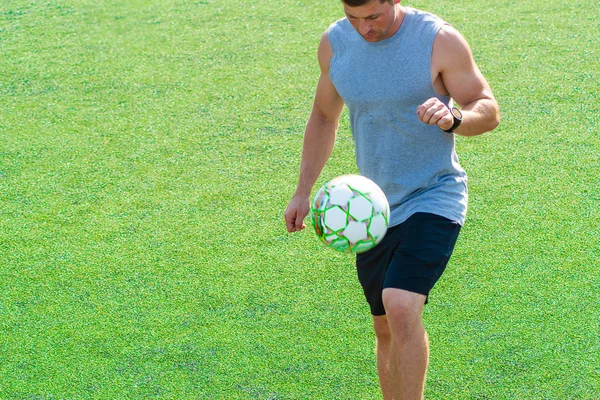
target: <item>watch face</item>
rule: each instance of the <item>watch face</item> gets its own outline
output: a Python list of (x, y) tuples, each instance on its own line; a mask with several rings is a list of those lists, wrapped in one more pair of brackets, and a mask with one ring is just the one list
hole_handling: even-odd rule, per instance
[(451, 111), (453, 115), (456, 119), (462, 119), (462, 114), (460, 110), (455, 107), (452, 107)]

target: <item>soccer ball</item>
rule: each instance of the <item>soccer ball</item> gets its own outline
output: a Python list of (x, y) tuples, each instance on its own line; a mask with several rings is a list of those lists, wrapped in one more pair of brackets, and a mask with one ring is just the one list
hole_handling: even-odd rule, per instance
[(323, 185), (315, 195), (311, 208), (311, 220), (317, 235), (326, 245), (338, 251), (350, 253), (361, 253), (374, 247), (382, 240), (388, 228), (390, 211), (388, 202), (382, 190), (372, 181), (364, 176), (356, 175), (344, 175), (335, 178)]

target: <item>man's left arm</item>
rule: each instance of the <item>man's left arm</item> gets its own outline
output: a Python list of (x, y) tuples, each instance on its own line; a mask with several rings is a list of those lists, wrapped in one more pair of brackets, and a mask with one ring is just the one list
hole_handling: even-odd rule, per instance
[[(500, 121), (500, 116), (497, 102), (487, 81), (480, 71), (473, 58), (469, 45), (461, 34), (449, 25), (445, 25), (437, 35), (434, 44), (431, 63), (432, 77), (436, 91), (443, 91), (450, 95), (454, 101), (460, 108), (462, 115), (462, 122), (453, 132), (465, 136), (473, 136), (488, 132), (496, 128)], [(417, 108), (417, 114), (422, 122), (437, 126), (444, 131), (453, 128), (454, 118), (449, 109), (437, 98), (430, 98)]]

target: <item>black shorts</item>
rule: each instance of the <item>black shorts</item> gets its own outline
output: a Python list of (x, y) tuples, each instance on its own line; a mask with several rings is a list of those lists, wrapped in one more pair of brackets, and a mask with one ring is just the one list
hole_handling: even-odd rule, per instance
[(356, 261), (358, 276), (373, 315), (386, 315), (382, 299), (383, 288), (397, 288), (427, 296), (444, 271), (455, 246), (461, 227), (458, 223), (437, 215), (426, 213), (416, 213), (400, 224), (389, 229), (384, 238), (376, 247), (364, 253), (358, 254)]

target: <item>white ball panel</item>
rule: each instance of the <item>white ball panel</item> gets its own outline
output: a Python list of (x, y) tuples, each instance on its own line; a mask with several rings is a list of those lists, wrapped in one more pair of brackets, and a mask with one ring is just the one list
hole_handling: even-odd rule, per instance
[(346, 226), (348, 218), (347, 217), (347, 213), (339, 207), (334, 207), (325, 211), (323, 214), (323, 219), (324, 225), (332, 231), (336, 231), (342, 229)]
[(382, 239), (386, 232), (388, 227), (385, 217), (381, 214), (377, 214), (372, 218), (370, 227), (369, 228), (369, 232), (377, 242)]
[(354, 175), (349, 179), (348, 184), (353, 189), (364, 194), (368, 194), (376, 188), (371, 180), (363, 176), (358, 175)]
[(350, 199), (352, 198), (353, 194), (352, 190), (345, 185), (341, 185), (332, 188), (329, 193), (330, 197), (329, 202), (330, 204), (345, 207)]
[(351, 243), (355, 243), (368, 237), (367, 228), (367, 224), (353, 221), (350, 221), (345, 230), (344, 228), (343, 234)]
[(369, 200), (364, 197), (359, 195), (349, 200), (348, 207), (348, 212), (352, 217), (358, 221), (363, 221), (369, 219), (373, 214), (373, 205)]

